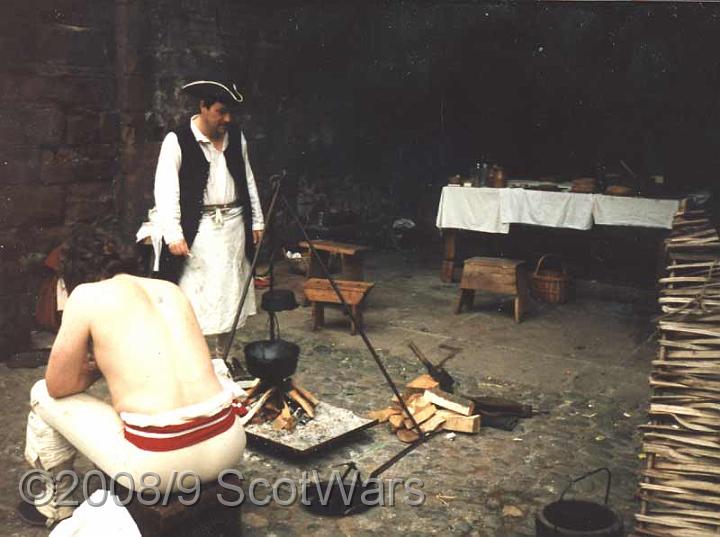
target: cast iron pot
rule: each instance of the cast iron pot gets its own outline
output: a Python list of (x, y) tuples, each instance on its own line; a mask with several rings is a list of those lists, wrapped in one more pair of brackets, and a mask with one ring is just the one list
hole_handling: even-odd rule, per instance
[[(536, 513), (536, 537), (623, 537), (623, 524), (621, 515), (607, 505), (611, 481), (610, 471), (606, 468), (600, 468), (572, 480), (562, 492), (559, 500), (546, 505)], [(607, 472), (607, 483), (604, 504), (583, 500), (565, 500), (564, 495), (573, 484), (601, 471)]]
[(298, 345), (282, 339), (274, 339), (272, 340), (262, 340), (249, 343), (244, 348), (245, 359), (248, 371), (253, 376), (272, 383), (279, 383), (283, 380), (293, 375), (296, 369), (300, 350)]
[(273, 289), (265, 292), (262, 296), (261, 304), (263, 309), (268, 312), (276, 312), (293, 310), (297, 308), (298, 306), (294, 293), (292, 291), (283, 289)]

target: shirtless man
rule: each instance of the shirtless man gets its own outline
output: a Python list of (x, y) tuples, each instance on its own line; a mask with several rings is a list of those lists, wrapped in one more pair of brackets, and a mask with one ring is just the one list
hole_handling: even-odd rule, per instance
[[(145, 485), (157, 485), (161, 491), (168, 487), (178, 490), (178, 474), (207, 483), (239, 462), (245, 445), (245, 433), (237, 416), (245, 410), (235, 400), (242, 393), (231, 380), (221, 360), (213, 363), (189, 301), (175, 284), (133, 276), (134, 252), (110, 233), (88, 228), (75, 232), (61, 253), (61, 272), (70, 293), (58, 334), (53, 346), (44, 380), (38, 381), (32, 389), (25, 456), (29, 463), (52, 474), (71, 468), (77, 450), (118, 483), (134, 491)], [(48, 526), (70, 515), (73, 509), (56, 504), (63, 487), (62, 481), (47, 486), (44, 495), (35, 501), (36, 510), (46, 517)], [(83, 392), (101, 375), (106, 378), (112, 405)], [(147, 479), (148, 471), (158, 475), (160, 484)]]

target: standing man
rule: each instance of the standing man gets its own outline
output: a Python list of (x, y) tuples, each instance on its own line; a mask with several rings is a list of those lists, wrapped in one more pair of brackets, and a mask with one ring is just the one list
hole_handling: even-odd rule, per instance
[[(160, 277), (178, 284), (191, 303), (204, 335), (208, 338), (214, 357), (219, 357), (224, 351), (246, 280), (252, 277), (250, 267), (254, 245), (260, 241), (264, 227), (262, 211), (252, 169), (248, 158), (247, 141), (242, 131), (233, 124), (233, 115), (244, 98), (233, 83), (202, 80), (185, 84), (181, 89), (198, 100), (198, 114), (164, 138), (156, 170), (154, 192), (157, 214), (163, 237), (159, 268)], [(254, 287), (251, 285), (237, 326), (243, 326), (248, 316), (256, 313)]]

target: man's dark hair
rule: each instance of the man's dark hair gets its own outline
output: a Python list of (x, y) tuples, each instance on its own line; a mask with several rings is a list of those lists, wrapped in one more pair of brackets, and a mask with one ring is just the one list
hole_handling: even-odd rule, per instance
[(216, 102), (222, 102), (221, 100), (215, 97), (207, 97), (203, 98), (199, 98), (198, 103), (199, 107), (209, 108), (213, 106)]
[(222, 95), (217, 96), (211, 96), (203, 97), (198, 99), (198, 105), (203, 107), (208, 108), (212, 107), (217, 102), (221, 103), (231, 110), (236, 110), (238, 107), (238, 103)]
[(86, 225), (79, 225), (72, 229), (71, 235), (63, 245), (60, 252), (60, 273), (65, 282), (66, 288), (69, 294), (78, 285), (85, 283), (98, 281), (109, 278), (119, 273), (136, 274), (140, 273), (141, 260), (135, 244), (130, 241), (123, 235), (111, 229)]

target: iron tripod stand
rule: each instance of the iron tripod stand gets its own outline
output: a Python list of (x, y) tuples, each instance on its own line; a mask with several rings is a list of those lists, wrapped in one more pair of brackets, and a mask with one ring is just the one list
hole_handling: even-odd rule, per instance
[[(434, 435), (424, 432), (407, 406), (405, 401), (391, 377), (374, 347), (370, 341), (363, 327), (358, 321), (352, 310), (345, 300), (337, 284), (330, 274), (329, 270), (322, 258), (315, 247), (298, 215), (281, 191), (282, 181), (286, 176), (284, 172), (270, 177), (270, 181), (273, 185), (273, 192), (265, 221), (267, 229), (271, 226), (276, 210), (278, 199), (299, 229), (324, 276), (328, 280), (340, 303), (344, 313), (357, 326), (357, 331), (382, 374), (386, 382), (418, 434), (418, 439), (396, 454), (372, 472), (371, 477), (375, 477)], [(245, 282), (239, 305), (227, 343), (223, 353), (223, 359), (231, 371), (235, 368), (234, 364), (228, 362), (229, 353), (233, 343), (242, 309), (245, 303), (262, 248), (266, 241), (266, 234), (263, 234), (255, 249), (249, 275)], [(339, 514), (352, 514), (347, 511)], [(349, 465), (356, 466), (352, 461)]]

